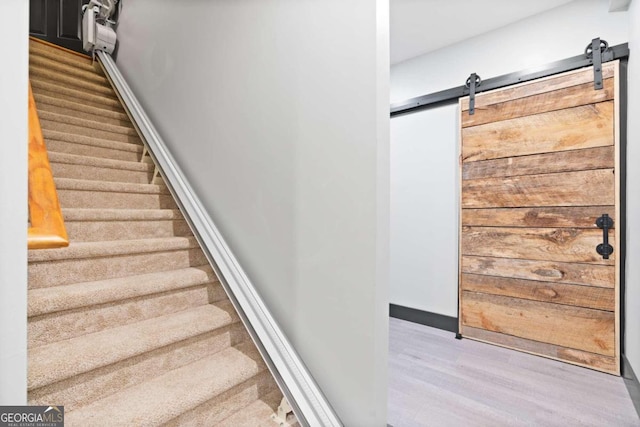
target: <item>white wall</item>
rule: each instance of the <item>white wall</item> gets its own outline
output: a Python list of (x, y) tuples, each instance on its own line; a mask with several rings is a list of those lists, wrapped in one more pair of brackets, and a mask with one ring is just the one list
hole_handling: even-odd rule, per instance
[(388, 5), (386, 0), (330, 0), (321, 2), (274, 0), (160, 2), (148, 0), (128, 0), (124, 5), (118, 30), (119, 44), (117, 62), (220, 230), (346, 426), (386, 426), (386, 368), (388, 295)]
[(452, 105), (431, 110), (427, 113), (408, 114), (392, 118), (391, 179), (391, 272), (390, 299), (391, 303), (457, 317), (457, 270), (458, 260), (457, 249), (458, 181), (457, 152), (458, 125), (457, 106)]
[[(450, 316), (457, 316), (457, 249), (458, 241), (457, 204), (458, 110), (456, 106), (447, 106), (396, 117), (391, 120), (391, 265), (390, 302)], [(391, 72), (391, 101), (396, 102), (463, 84), (471, 73), (475, 72), (485, 79), (545, 64), (583, 53), (586, 46), (596, 36), (614, 45), (628, 41), (629, 18), (626, 12), (608, 13), (608, 0), (579, 0), (474, 38), (393, 66)], [(432, 222), (437, 214), (437, 226)], [(482, 12), (478, 12), (478, 19), (482, 19)]]
[(638, 166), (640, 162), (640, 123), (637, 118), (640, 117), (640, 47), (640, 0), (633, 0), (629, 12), (629, 20), (631, 25), (629, 44), (631, 52), (629, 63), (628, 84), (628, 97), (627, 178), (627, 228), (626, 285), (626, 318), (625, 353), (636, 375), (640, 375), (640, 233), (640, 170)]
[(5, 0), (0, 7), (1, 15), (7, 17), (0, 26), (0, 55), (3, 65), (0, 75), (0, 168), (0, 194), (2, 198), (2, 206), (0, 210), (0, 292), (0, 405), (26, 405), (27, 364), (26, 360), (27, 338), (26, 322), (27, 292), (27, 243), (26, 239), (27, 221), (27, 164), (28, 36), (28, 2), (21, 0)]

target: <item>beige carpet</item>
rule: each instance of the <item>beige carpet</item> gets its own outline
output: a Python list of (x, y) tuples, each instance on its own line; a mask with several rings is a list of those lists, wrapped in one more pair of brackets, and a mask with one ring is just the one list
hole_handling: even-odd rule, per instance
[(270, 418), (280, 401), (281, 394), (162, 180), (151, 183), (154, 167), (148, 156), (142, 159), (142, 143), (99, 66), (72, 53), (32, 40), (30, 44), (30, 77), (71, 244), (68, 248), (30, 251), (28, 305), (29, 373), (28, 384), (29, 404), (65, 406), (67, 426), (150, 426), (154, 425), (225, 426), (277, 426)]

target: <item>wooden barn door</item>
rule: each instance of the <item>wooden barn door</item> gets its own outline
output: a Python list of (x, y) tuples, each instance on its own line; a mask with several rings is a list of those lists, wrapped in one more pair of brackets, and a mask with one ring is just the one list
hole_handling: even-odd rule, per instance
[[(461, 186), (460, 283), (460, 332), (464, 336), (619, 375), (619, 233), (617, 221), (619, 217), (618, 80), (618, 61), (603, 65), (604, 89), (594, 90), (592, 67), (477, 95), (475, 115), (468, 115), (469, 98), (461, 99)], [(595, 225), (600, 217), (599, 224), (612, 222), (607, 241), (614, 251), (607, 257), (599, 254), (596, 248), (603, 243), (605, 229)]]

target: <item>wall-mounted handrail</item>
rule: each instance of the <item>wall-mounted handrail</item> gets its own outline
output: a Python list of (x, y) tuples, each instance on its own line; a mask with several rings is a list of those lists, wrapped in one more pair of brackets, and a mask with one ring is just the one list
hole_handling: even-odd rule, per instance
[(28, 170), (28, 203), (30, 223), (28, 230), (28, 249), (43, 249), (65, 247), (69, 244), (66, 230), (49, 161), (32, 90), (29, 83), (28, 117), (29, 125), (28, 157), (29, 161)]

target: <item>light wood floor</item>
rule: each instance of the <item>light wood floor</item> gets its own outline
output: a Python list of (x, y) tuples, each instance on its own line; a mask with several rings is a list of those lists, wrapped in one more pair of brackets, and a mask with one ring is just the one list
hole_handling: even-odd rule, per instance
[(640, 422), (621, 378), (579, 367), (467, 339), (455, 340), (452, 333), (396, 319), (390, 318), (390, 333), (388, 421), (392, 427), (447, 426), (465, 427), (478, 426), (560, 426), (564, 427), (583, 426), (640, 426)]

